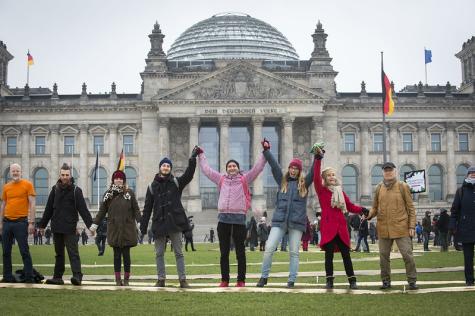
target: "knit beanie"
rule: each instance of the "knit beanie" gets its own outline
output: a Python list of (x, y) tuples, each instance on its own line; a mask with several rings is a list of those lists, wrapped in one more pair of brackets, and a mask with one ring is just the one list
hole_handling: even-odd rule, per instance
[(302, 162), (301, 160), (297, 158), (293, 158), (290, 162), (289, 164), (289, 168), (292, 167), (294, 167), (298, 169), (300, 173), (302, 170)]
[(470, 166), (472, 167), (469, 167), (467, 171), (467, 176), (466, 174), (467, 178), (470, 173), (475, 173), (475, 166)]
[(124, 172), (120, 170), (116, 170), (113, 174), (111, 179), (113, 183), (114, 179), (115, 179), (119, 178), (123, 180), (125, 183), (126, 181), (126, 176)]
[(240, 169), (240, 165), (239, 164), (236, 160), (232, 159), (230, 159), (230, 160), (226, 162), (226, 169), (227, 171), (228, 164), (232, 162), (236, 164), (238, 168), (239, 169)]
[(169, 164), (171, 169), (172, 169), (173, 165), (172, 166), (172, 162), (169, 158), (165, 157), (160, 161), (159, 165), (159, 169), (163, 163), (165, 163)]

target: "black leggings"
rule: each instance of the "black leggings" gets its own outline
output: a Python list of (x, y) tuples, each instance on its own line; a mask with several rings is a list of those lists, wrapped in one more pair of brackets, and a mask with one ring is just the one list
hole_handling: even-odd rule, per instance
[(221, 273), (222, 277), (221, 280), (228, 282), (230, 278), (229, 273), (229, 258), (231, 239), (232, 238), (234, 242), (236, 255), (238, 266), (238, 274), (237, 281), (245, 281), (246, 275), (246, 259), (244, 242), (247, 234), (245, 225), (233, 224), (228, 224), (219, 222), (217, 228), (221, 255), (220, 258)]
[(325, 253), (325, 264), (326, 276), (333, 276), (333, 265), (334, 251), (336, 245), (341, 253), (347, 277), (351, 277), (354, 276), (354, 272), (352, 262), (351, 260), (349, 247), (341, 240), (338, 233), (333, 240), (328, 243), (324, 245)]
[(121, 272), (121, 260), (123, 256), (124, 268), (124, 272), (130, 272), (131, 263), (130, 254), (130, 247), (113, 247), (114, 261), (114, 272)]

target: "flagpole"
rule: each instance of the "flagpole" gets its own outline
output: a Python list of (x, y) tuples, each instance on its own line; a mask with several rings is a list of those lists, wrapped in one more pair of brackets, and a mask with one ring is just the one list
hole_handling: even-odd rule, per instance
[(427, 64), (425, 56), (426, 52), (426, 48), (424, 46), (424, 59), (425, 63), (424, 61), (425, 67), (425, 84), (427, 87)]
[[(29, 60), (27, 60), (27, 84), (29, 87), (29, 66), (30, 68)], [(28, 50), (28, 56), (29, 54), (29, 48)]]
[[(385, 103), (384, 99), (382, 102), (382, 106), (383, 124), (383, 163), (387, 162), (386, 143), (386, 123), (384, 107), (384, 101)], [(383, 51), (381, 51), (381, 67), (382, 73), (384, 69), (383, 64)]]
[[(97, 209), (99, 212), (100, 205), (99, 200), (100, 188), (99, 186), (100, 178), (98, 173), (97, 182)], [(99, 152), (99, 146), (97, 146), (97, 156)], [(99, 173), (99, 167), (98, 167), (96, 172)]]

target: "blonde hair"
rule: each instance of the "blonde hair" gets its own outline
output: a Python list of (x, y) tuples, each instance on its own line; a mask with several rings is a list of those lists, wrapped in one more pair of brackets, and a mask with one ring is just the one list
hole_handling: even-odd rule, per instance
[[(325, 187), (329, 187), (330, 185), (327, 179), (328, 174), (331, 172), (335, 173), (336, 175), (336, 169), (332, 167), (328, 167), (324, 169), (323, 169), (321, 173), (321, 176), (323, 180), (323, 184)], [(336, 185), (340, 185), (340, 183), (339, 179), (336, 179)]]
[[(299, 193), (299, 195), (303, 198), (309, 193), (305, 184), (305, 178), (302, 172), (299, 172), (299, 175), (297, 181), (297, 186)], [(289, 176), (289, 172), (287, 171), (283, 177), (282, 179), (281, 188), (281, 192), (286, 194), (288, 186), (288, 182), (287, 180)]]

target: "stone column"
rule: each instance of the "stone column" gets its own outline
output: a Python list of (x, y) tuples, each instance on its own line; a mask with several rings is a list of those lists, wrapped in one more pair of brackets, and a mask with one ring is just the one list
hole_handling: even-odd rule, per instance
[(139, 134), (140, 142), (140, 146), (137, 151), (138, 155), (139, 165), (141, 169), (140, 171), (140, 175), (137, 179), (137, 184), (138, 186), (140, 181), (140, 187), (144, 189), (138, 194), (142, 202), (145, 197), (145, 188), (152, 182), (154, 175), (158, 172), (158, 168), (160, 153), (158, 146), (160, 142), (161, 134), (159, 134), (159, 126), (157, 118), (158, 116), (157, 110), (153, 108), (146, 108), (142, 110), (141, 127)]
[(22, 177), (29, 180), (32, 180), (32, 176), (30, 168), (30, 125), (28, 124), (21, 127), (22, 135), (22, 146), (21, 159)]
[(372, 190), (371, 183), (370, 179), (371, 179), (370, 173), (369, 158), (369, 148), (370, 144), (369, 135), (369, 123), (367, 122), (360, 123), (361, 134), (361, 159), (360, 163), (361, 169), (361, 203), (370, 203)]
[(282, 158), (281, 165), (286, 166), (290, 161), (293, 157), (294, 153), (293, 128), (293, 123), (296, 117), (288, 116), (283, 116), (282, 119), (283, 130), (282, 145)]
[[(187, 210), (190, 212), (202, 212), (202, 204), (200, 194), (200, 189), (199, 185), (200, 181), (200, 171), (196, 170), (192, 181), (188, 184), (189, 190), (189, 194)], [(196, 145), (198, 145), (199, 137), (199, 124), (200, 120), (199, 117), (188, 118), (188, 120), (190, 130), (189, 141), (189, 145), (190, 151)], [(199, 167), (197, 164), (197, 170)]]
[(226, 162), (228, 161), (229, 153), (229, 131), (230, 117), (219, 117), (218, 119), (220, 128), (220, 132), (219, 139), (220, 145), (219, 149), (220, 155), (220, 162), (219, 160), (220, 165), (219, 170), (220, 168), (221, 172), (225, 172), (226, 170)]
[[(427, 144), (426, 146), (427, 138), (427, 123), (418, 123), (418, 151), (419, 165), (419, 169), (423, 169), (427, 171)], [(426, 192), (418, 194), (419, 203), (428, 203), (428, 193), (429, 187), (428, 189), (429, 184), (427, 180), (426, 185)], [(427, 176), (426, 174), (426, 180)]]
[(390, 122), (389, 125), (389, 130), (390, 128), (389, 135), (389, 139), (390, 157), (390, 161), (391, 161), (397, 165), (395, 166), (399, 166), (398, 159), (398, 124), (395, 122)]
[[(262, 141), (262, 130), (264, 119), (261, 115), (252, 117), (253, 129), (253, 164), (255, 164), (258, 158), (262, 152), (262, 146), (260, 142)], [(261, 212), (266, 210), (266, 200), (264, 196), (264, 189), (263, 185), (262, 172), (255, 180), (252, 185), (253, 187), (252, 205), (252, 209)]]
[(111, 176), (112, 174), (116, 169), (119, 158), (117, 144), (117, 132), (118, 124), (110, 124), (108, 125), (109, 131), (109, 168)]
[(338, 114), (337, 110), (332, 107), (334, 106), (327, 106), (324, 117), (323, 125), (324, 135), (324, 141), (326, 144), (326, 149), (325, 158), (322, 163), (327, 166), (332, 166), (341, 171), (341, 166), (339, 162), (339, 159), (341, 148), (340, 142), (341, 134), (338, 128), (337, 120)]
[[(59, 169), (60, 165), (59, 158), (59, 125), (55, 124), (49, 125), (50, 133), (50, 169), (49, 167), (50, 173), (49, 177), (50, 179), (50, 184), (54, 184), (59, 176)], [(61, 164), (62, 166), (62, 161)]]
[[(159, 146), (158, 144), (159, 152), (159, 160), (163, 158), (164, 157), (168, 157), (170, 156), (169, 147), (169, 128), (170, 118), (166, 117), (160, 117), (158, 118), (159, 130)], [(158, 161), (157, 163), (157, 169), (158, 167)]]
[(323, 121), (322, 117), (318, 116), (314, 116), (313, 118), (312, 116), (312, 123), (313, 125), (311, 133), (311, 141), (312, 145), (317, 142), (323, 141)]
[(446, 160), (447, 168), (447, 178), (445, 191), (446, 193), (446, 198), (448, 201), (452, 201), (454, 197), (456, 189), (457, 189), (456, 182), (455, 156), (455, 149), (454, 147), (455, 143), (455, 139), (454, 135), (455, 133), (456, 123), (450, 121), (447, 125), (447, 138), (446, 136), (447, 156)]
[[(89, 169), (91, 165), (89, 162), (88, 151), (88, 124), (80, 124), (79, 127), (80, 131), (79, 140), (79, 148), (80, 152), (79, 153), (80, 157), (79, 170), (79, 182), (78, 184), (81, 188), (83, 192), (84, 197), (90, 198), (92, 188), (90, 188), (91, 184), (91, 181), (89, 181)], [(95, 166), (95, 158), (92, 163), (92, 168), (96, 167)]]

